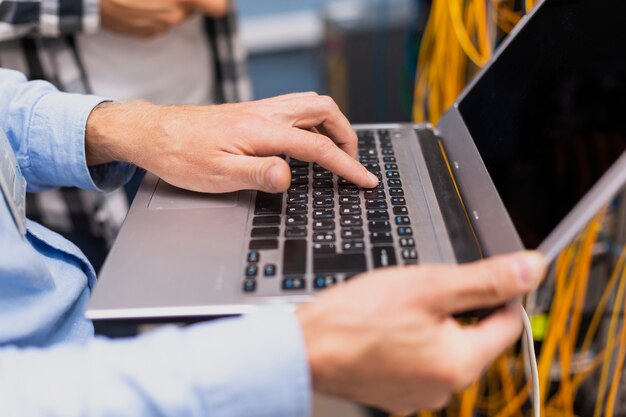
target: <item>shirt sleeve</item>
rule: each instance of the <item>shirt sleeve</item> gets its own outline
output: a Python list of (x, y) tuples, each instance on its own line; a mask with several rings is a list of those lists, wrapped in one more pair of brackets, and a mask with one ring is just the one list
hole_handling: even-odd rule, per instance
[(113, 163), (91, 168), (87, 167), (85, 151), (85, 129), (87, 120), (92, 110), (106, 99), (90, 95), (77, 95), (59, 92), (52, 84), (44, 81), (27, 81), (23, 74), (12, 70), (0, 69), (0, 128), (10, 141), (21, 169), (27, 181), (29, 191), (38, 191), (46, 188), (64, 186), (74, 186), (85, 189), (109, 191), (127, 182), (136, 169), (131, 165), (120, 163)]
[(86, 345), (66, 345), (48, 349), (20, 349), (12, 347), (0, 348), (0, 416), (32, 416), (97, 417), (102, 416), (131, 417), (155, 416), (286, 417), (304, 417), (310, 413), (310, 379), (302, 334), (295, 315), (287, 313), (260, 313), (243, 318), (227, 319), (192, 326), (184, 329), (169, 327), (135, 339), (119, 340), (97, 339)]
[(55, 37), (79, 33), (91, 33), (97, 31), (99, 27), (99, 0), (0, 0), (0, 40), (16, 39), (25, 35), (34, 34), (46, 37)]

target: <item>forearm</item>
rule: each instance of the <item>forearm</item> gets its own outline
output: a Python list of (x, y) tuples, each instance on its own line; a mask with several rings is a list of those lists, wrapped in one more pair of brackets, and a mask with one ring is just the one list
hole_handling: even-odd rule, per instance
[(99, 0), (38, 0), (25, 2), (14, 0), (0, 0), (0, 23), (0, 40), (16, 39), (28, 34), (38, 34), (45, 37), (54, 37), (71, 34), (95, 32), (99, 27)]
[(309, 413), (309, 377), (301, 334), (294, 315), (279, 313), (261, 315), (197, 325), (187, 329), (170, 327), (139, 338), (120, 341), (98, 340), (85, 346), (65, 346), (47, 350), (21, 349), (0, 349), (0, 416), (40, 416), (48, 415), (137, 417), (150, 415), (173, 416), (202, 416), (211, 415), (233, 417), (303, 417)]

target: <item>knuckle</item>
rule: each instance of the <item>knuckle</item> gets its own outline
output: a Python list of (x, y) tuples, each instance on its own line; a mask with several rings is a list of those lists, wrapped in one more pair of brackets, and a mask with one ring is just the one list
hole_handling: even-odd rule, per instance
[(330, 96), (324, 95), (320, 96), (319, 97), (320, 101), (323, 108), (328, 111), (334, 111), (337, 109), (337, 105), (333, 99)]
[(492, 298), (497, 299), (502, 299), (505, 295), (502, 285), (503, 277), (499, 274), (495, 272), (493, 268), (486, 264), (482, 264), (481, 269), (481, 274), (483, 277), (483, 290), (484, 294)]
[(333, 141), (324, 135), (316, 134), (315, 137), (315, 141), (314, 145), (318, 152), (320, 157), (322, 158), (330, 154), (335, 151), (336, 146)]

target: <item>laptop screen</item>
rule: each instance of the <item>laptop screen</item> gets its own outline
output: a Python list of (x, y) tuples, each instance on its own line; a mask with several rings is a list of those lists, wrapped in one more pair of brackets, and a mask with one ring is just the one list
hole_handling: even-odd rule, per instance
[(626, 30), (623, 24), (626, 13), (626, 0), (547, 0), (459, 104), (459, 110), (474, 140), (499, 193), (526, 247), (535, 248), (540, 244), (620, 155), (626, 147)]

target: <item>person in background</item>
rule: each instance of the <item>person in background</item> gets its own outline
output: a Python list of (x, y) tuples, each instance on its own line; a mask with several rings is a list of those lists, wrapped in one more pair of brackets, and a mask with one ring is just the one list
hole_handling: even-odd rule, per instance
[[(144, 99), (163, 104), (203, 104), (245, 101), (251, 99), (251, 89), (245, 61), (245, 53), (238, 38), (234, 4), (226, 0), (38, 0), (28, 2), (0, 0), (0, 67), (22, 71), (32, 80), (47, 80), (64, 92), (93, 94), (118, 100)], [(126, 214), (128, 203), (142, 175), (138, 173), (125, 194), (122, 189), (104, 194), (70, 188), (61, 188), (27, 196), (28, 216), (61, 233), (79, 246), (98, 270)]]

